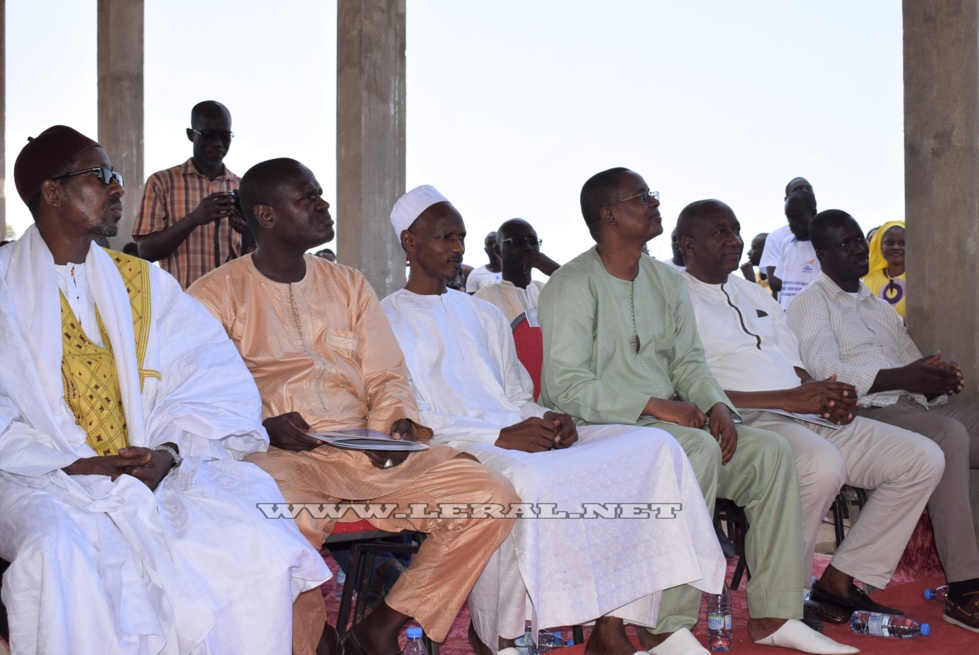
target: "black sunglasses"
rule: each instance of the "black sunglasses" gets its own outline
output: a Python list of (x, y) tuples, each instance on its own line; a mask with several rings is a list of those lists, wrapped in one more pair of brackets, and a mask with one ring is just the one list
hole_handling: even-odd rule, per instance
[(122, 175), (118, 172), (106, 167), (93, 167), (93, 168), (72, 172), (49, 178), (53, 180), (61, 179), (84, 174), (95, 173), (99, 180), (105, 185), (110, 185), (112, 181), (116, 182), (122, 187), (124, 187), (124, 180)]

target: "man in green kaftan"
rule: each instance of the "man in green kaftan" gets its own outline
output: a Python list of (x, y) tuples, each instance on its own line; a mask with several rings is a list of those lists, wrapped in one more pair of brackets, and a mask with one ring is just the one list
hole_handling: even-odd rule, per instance
[[(803, 548), (800, 501), (793, 453), (783, 438), (771, 432), (735, 426), (736, 412), (706, 364), (685, 282), (676, 271), (642, 253), (643, 244), (662, 233), (658, 196), (637, 173), (619, 167), (593, 176), (581, 190), (581, 207), (587, 226), (597, 245), (556, 271), (540, 295), (539, 315), (545, 333), (541, 403), (573, 416), (581, 424), (619, 423), (656, 426), (672, 434), (686, 451), (711, 512), (716, 497), (729, 498), (744, 508), (751, 526), (746, 539), (746, 560), (752, 576), (746, 588), (751, 618), (746, 629), (753, 642), (817, 653), (854, 653), (859, 651), (826, 638), (799, 621), (803, 614), (802, 566)], [(692, 655), (706, 652), (690, 632), (699, 613), (700, 591), (686, 585), (665, 591), (660, 611), (661, 623), (651, 632), (641, 631), (642, 644), (654, 655)]]

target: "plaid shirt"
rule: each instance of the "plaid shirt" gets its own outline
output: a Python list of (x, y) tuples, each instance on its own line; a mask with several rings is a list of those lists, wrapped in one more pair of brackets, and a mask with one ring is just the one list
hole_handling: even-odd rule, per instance
[[(196, 209), (204, 197), (217, 192), (229, 192), (238, 188), (241, 179), (225, 167), (223, 174), (212, 181), (198, 172), (190, 158), (185, 163), (153, 174), (146, 183), (139, 213), (132, 233), (134, 238), (159, 231), (182, 219)], [(188, 288), (194, 281), (222, 264), (233, 254), (238, 254), (240, 239), (227, 220), (223, 219), (194, 229), (187, 238), (170, 255), (159, 262), (161, 267), (175, 277), (184, 289)]]

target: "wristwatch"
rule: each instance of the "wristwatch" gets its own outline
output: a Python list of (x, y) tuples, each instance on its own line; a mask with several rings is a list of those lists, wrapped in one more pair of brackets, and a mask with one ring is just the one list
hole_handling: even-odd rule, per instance
[(161, 445), (155, 448), (155, 451), (161, 452), (165, 452), (171, 455), (173, 463), (170, 469), (171, 471), (180, 466), (183, 460), (182, 456), (177, 451), (177, 450), (167, 445)]

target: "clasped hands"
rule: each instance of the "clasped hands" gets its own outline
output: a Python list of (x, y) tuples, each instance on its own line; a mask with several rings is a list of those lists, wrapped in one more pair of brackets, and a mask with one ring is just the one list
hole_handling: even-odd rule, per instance
[(562, 449), (571, 446), (578, 438), (575, 424), (569, 415), (548, 411), (542, 418), (532, 417), (500, 431), (499, 436), (494, 445), (501, 448), (533, 453), (542, 452), (553, 449)]
[[(288, 413), (264, 420), (263, 425), (268, 433), (271, 445), (281, 449), (296, 452), (308, 451), (323, 445), (325, 443), (306, 434), (311, 428), (298, 411)], [(410, 453), (406, 451), (364, 450), (363, 452), (375, 467), (383, 469), (393, 468), (403, 463)], [(403, 418), (393, 422), (389, 432), (392, 438), (409, 441), (414, 441), (414, 429), (410, 420)]]
[(814, 414), (837, 425), (845, 425), (851, 423), (858, 413), (857, 390), (853, 385), (837, 381), (835, 374), (824, 380), (808, 380), (799, 386), (784, 392), (785, 401), (782, 410), (804, 414)]
[(736, 450), (738, 437), (731, 410), (722, 403), (717, 403), (711, 407), (706, 416), (695, 403), (682, 400), (669, 400), (658, 398), (650, 398), (644, 409), (643, 414), (664, 421), (687, 427), (700, 428), (707, 426), (711, 434), (718, 442), (722, 455), (722, 465), (728, 463)]
[[(119, 450), (117, 455), (109, 455), (85, 458), (81, 458), (61, 470), (70, 475), (105, 475), (114, 480), (125, 473), (140, 480), (153, 491), (170, 471), (173, 465), (173, 458), (169, 453), (142, 447), (127, 447)], [(176, 449), (176, 444), (168, 443), (172, 448)]]
[(906, 389), (915, 393), (920, 393), (926, 396), (930, 400), (942, 395), (952, 395), (960, 393), (964, 387), (964, 381), (960, 367), (955, 361), (941, 361), (941, 351), (921, 358), (903, 367), (906, 374)]

